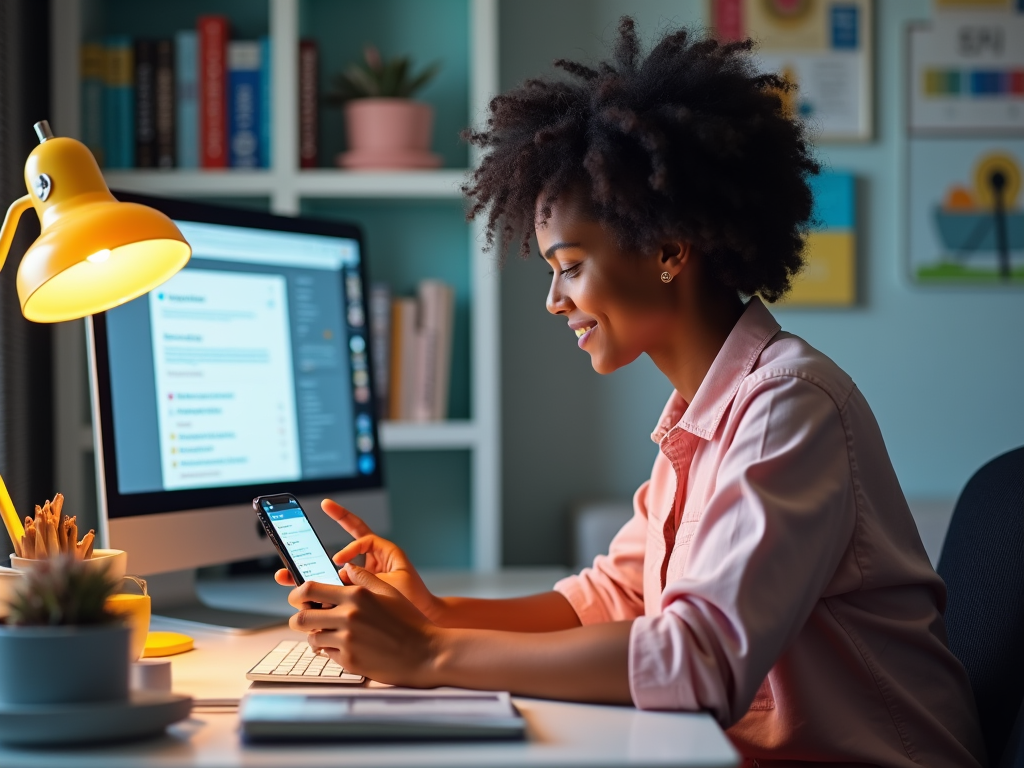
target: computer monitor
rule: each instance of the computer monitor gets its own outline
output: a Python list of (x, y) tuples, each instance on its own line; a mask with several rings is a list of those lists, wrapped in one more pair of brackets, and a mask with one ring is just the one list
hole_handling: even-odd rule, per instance
[[(117, 197), (153, 206), (172, 218), (192, 247), (192, 258), (183, 270), (150, 294), (91, 318), (89, 347), (95, 431), (100, 543), (128, 551), (130, 571), (142, 575), (177, 572), (270, 554), (274, 551), (251, 507), (253, 497), (288, 491), (299, 498), (326, 545), (340, 545), (350, 538), (318, 508), (322, 498), (331, 497), (353, 510), (377, 530), (387, 530), (388, 508), (382, 477), (367, 322), (365, 269), (361, 235), (356, 226), (124, 194)], [(252, 626), (261, 622), (217, 614), (197, 605), (187, 587), (163, 613), (215, 624)]]

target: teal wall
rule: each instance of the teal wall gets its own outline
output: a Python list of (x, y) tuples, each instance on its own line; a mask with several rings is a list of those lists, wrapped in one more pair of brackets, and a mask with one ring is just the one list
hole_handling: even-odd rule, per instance
[[(905, 24), (930, 17), (930, 0), (877, 0), (875, 72), (876, 139), (864, 145), (824, 145), (817, 152), (825, 165), (857, 175), (859, 304), (848, 310), (780, 310), (775, 313), (784, 328), (808, 339), (851, 374), (873, 406), (904, 492), (911, 498), (953, 499), (974, 470), (990, 458), (1024, 442), (1024, 343), (1024, 296), (1019, 290), (923, 289), (911, 285), (905, 276), (903, 175), (907, 146), (903, 125)], [(545, 312), (546, 265), (510, 259), (502, 277), (502, 324), (504, 495), (504, 554), (506, 565), (555, 563), (567, 560), (568, 511), (575, 502), (596, 498), (628, 498), (648, 474), (657, 449), (648, 436), (671, 387), (646, 357), (608, 377), (597, 376), (565, 325)], [(620, 14), (633, 13), (645, 37), (672, 24), (702, 24), (706, 0), (503, 0), (501, 7), (501, 85), (504, 89), (549, 70), (551, 60), (560, 57), (591, 59), (605, 56)]]

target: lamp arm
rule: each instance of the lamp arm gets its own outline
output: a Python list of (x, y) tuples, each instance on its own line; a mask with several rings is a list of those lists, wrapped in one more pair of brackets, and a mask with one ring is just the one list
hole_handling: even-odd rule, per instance
[(12, 203), (7, 212), (0, 230), (0, 270), (4, 264), (17, 229), (17, 225), (23, 213), (33, 205), (31, 195), (25, 195)]

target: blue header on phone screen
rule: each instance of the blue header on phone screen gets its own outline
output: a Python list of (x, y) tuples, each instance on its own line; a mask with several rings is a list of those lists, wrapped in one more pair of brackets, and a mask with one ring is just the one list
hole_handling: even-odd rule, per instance
[(301, 508), (294, 502), (272, 505), (267, 501), (263, 501), (262, 506), (276, 533), (279, 542), (286, 550), (294, 563), (297, 570), (304, 580), (337, 585), (342, 584), (337, 569), (326, 552)]

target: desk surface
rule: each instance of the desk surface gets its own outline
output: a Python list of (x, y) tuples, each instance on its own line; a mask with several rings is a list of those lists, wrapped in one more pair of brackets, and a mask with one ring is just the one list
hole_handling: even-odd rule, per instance
[[(169, 728), (166, 736), (148, 741), (112, 747), (57, 750), (0, 749), (0, 764), (7, 768), (23, 766), (37, 768), (115, 768), (199, 766), (367, 766), (373, 768), (388, 766), (681, 766), (692, 768), (716, 768), (737, 765), (738, 756), (709, 714), (640, 712), (630, 707), (583, 705), (516, 697), (516, 703), (528, 723), (528, 738), (525, 742), (389, 743), (253, 746), (240, 744), (237, 712), (213, 713), (200, 708), (187, 720)], [(294, 639), (296, 634), (283, 627), (249, 635), (229, 635), (211, 632), (194, 632), (196, 649), (173, 658), (173, 690), (191, 695), (198, 700), (241, 697), (249, 686), (244, 673), (281, 639)], [(279, 588), (250, 581), (238, 586), (252, 600), (261, 590), (267, 599), (277, 602)], [(231, 587), (219, 584), (215, 590), (222, 594)], [(454, 588), (458, 577), (448, 576)]]

